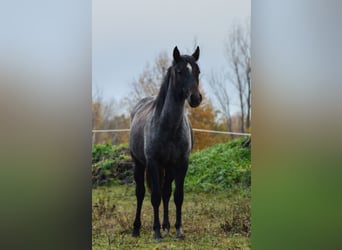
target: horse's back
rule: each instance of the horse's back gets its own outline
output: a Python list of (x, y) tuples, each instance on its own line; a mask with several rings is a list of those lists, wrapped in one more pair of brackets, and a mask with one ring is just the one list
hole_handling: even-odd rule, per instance
[(133, 157), (134, 158), (143, 164), (145, 164), (144, 145), (144, 129), (146, 122), (146, 120), (150, 114), (155, 97), (147, 97), (140, 100), (133, 109), (130, 115), (131, 120), (130, 139), (130, 150)]
[(136, 114), (142, 111), (146, 111), (148, 110), (148, 106), (152, 105), (153, 100), (154, 102), (155, 97), (153, 96), (149, 97), (146, 97), (142, 99), (136, 104), (131, 112), (130, 116), (131, 122), (132, 122)]

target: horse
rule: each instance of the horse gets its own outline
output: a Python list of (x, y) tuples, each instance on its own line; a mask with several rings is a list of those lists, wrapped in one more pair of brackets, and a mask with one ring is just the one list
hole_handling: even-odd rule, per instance
[(188, 166), (189, 156), (193, 146), (194, 139), (191, 125), (187, 117), (184, 105), (186, 99), (191, 108), (198, 107), (202, 100), (202, 96), (199, 90), (199, 78), (200, 70), (197, 63), (200, 51), (198, 46), (192, 55), (181, 55), (176, 45), (173, 51), (173, 61), (166, 74), (163, 79), (158, 95), (153, 97), (146, 97), (139, 101), (133, 109), (130, 115), (131, 124), (130, 135), (130, 153), (135, 164), (134, 171), (134, 179), (136, 184), (135, 193), (137, 202), (135, 219), (133, 225), (132, 237), (138, 237), (140, 233), (141, 223), (141, 209), (145, 194), (145, 188), (144, 181), (146, 175), (146, 182), (151, 194), (151, 201), (154, 213), (154, 220), (153, 225), (154, 237), (157, 241), (162, 238), (160, 230), (159, 207), (162, 199), (163, 202), (164, 214), (162, 226), (164, 232), (168, 233), (170, 229), (170, 225), (168, 213), (168, 207), (170, 198), (172, 191), (172, 182), (175, 181), (174, 200), (176, 208), (176, 220), (175, 225), (177, 238), (183, 238), (182, 225), (182, 207), (184, 195), (184, 181)]

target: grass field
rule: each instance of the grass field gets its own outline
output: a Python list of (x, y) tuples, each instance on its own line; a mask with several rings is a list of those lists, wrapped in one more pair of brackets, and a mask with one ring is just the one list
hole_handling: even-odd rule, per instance
[[(164, 236), (160, 242), (156, 242), (153, 238), (152, 229), (152, 221), (153, 219), (152, 206), (150, 202), (150, 195), (147, 191), (145, 198), (142, 211), (142, 225), (140, 237), (136, 238), (131, 237), (132, 228), (135, 212), (135, 208), (136, 204), (134, 192), (134, 185), (113, 185), (94, 188), (93, 193), (92, 217), (93, 221), (92, 228), (92, 244), (94, 250), (105, 249), (251, 249), (250, 232), (250, 188), (241, 188), (229, 189), (229, 191), (212, 193), (189, 191), (185, 192), (185, 196), (183, 206), (183, 230), (185, 235), (185, 239), (181, 240), (175, 238), (175, 230), (174, 226), (175, 218), (175, 208), (172, 197), (170, 201), (170, 222), (172, 226), (169, 235)], [(162, 205), (160, 208), (160, 218), (162, 218)]]

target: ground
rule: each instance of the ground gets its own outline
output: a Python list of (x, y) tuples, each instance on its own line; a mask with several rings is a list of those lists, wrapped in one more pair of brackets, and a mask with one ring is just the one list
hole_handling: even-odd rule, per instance
[[(222, 192), (211, 193), (195, 192), (191, 191), (185, 192), (183, 207), (183, 230), (185, 235), (185, 239), (181, 240), (175, 238), (175, 208), (172, 197), (170, 201), (170, 222), (172, 226), (169, 235), (165, 236), (160, 242), (156, 242), (153, 238), (152, 225), (153, 217), (152, 206), (150, 202), (150, 195), (147, 191), (142, 210), (142, 226), (140, 237), (134, 239), (131, 235), (136, 203), (135, 196), (135, 189), (134, 185), (114, 185), (98, 187), (93, 189), (93, 205), (92, 244), (94, 250), (105, 249), (251, 249), (250, 230), (250, 188), (236, 188)], [(162, 205), (160, 208), (160, 218), (162, 218)]]

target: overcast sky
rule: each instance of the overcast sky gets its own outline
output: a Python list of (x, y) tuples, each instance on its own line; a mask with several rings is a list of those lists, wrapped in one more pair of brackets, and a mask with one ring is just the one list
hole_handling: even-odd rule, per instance
[(171, 57), (173, 48), (177, 45), (181, 53), (188, 52), (193, 49), (195, 38), (201, 50), (199, 62), (202, 74), (201, 78), (204, 89), (208, 90), (207, 78), (212, 70), (222, 70), (226, 62), (223, 55), (224, 47), (224, 41), (227, 36), (229, 28), (234, 22), (243, 22), (250, 16), (251, 8), (250, 0), (241, 0), (237, 1), (227, 0), (217, 0), (213, 1), (205, 0), (174, 0), (170, 1), (152, 0), (137, 1), (129, 0), (122, 1), (104, 0), (94, 0), (93, 5), (93, 91), (96, 86), (102, 91), (103, 97), (107, 100), (114, 98), (119, 100), (130, 92), (129, 84), (138, 77), (147, 63), (153, 63), (159, 52), (166, 51)]

